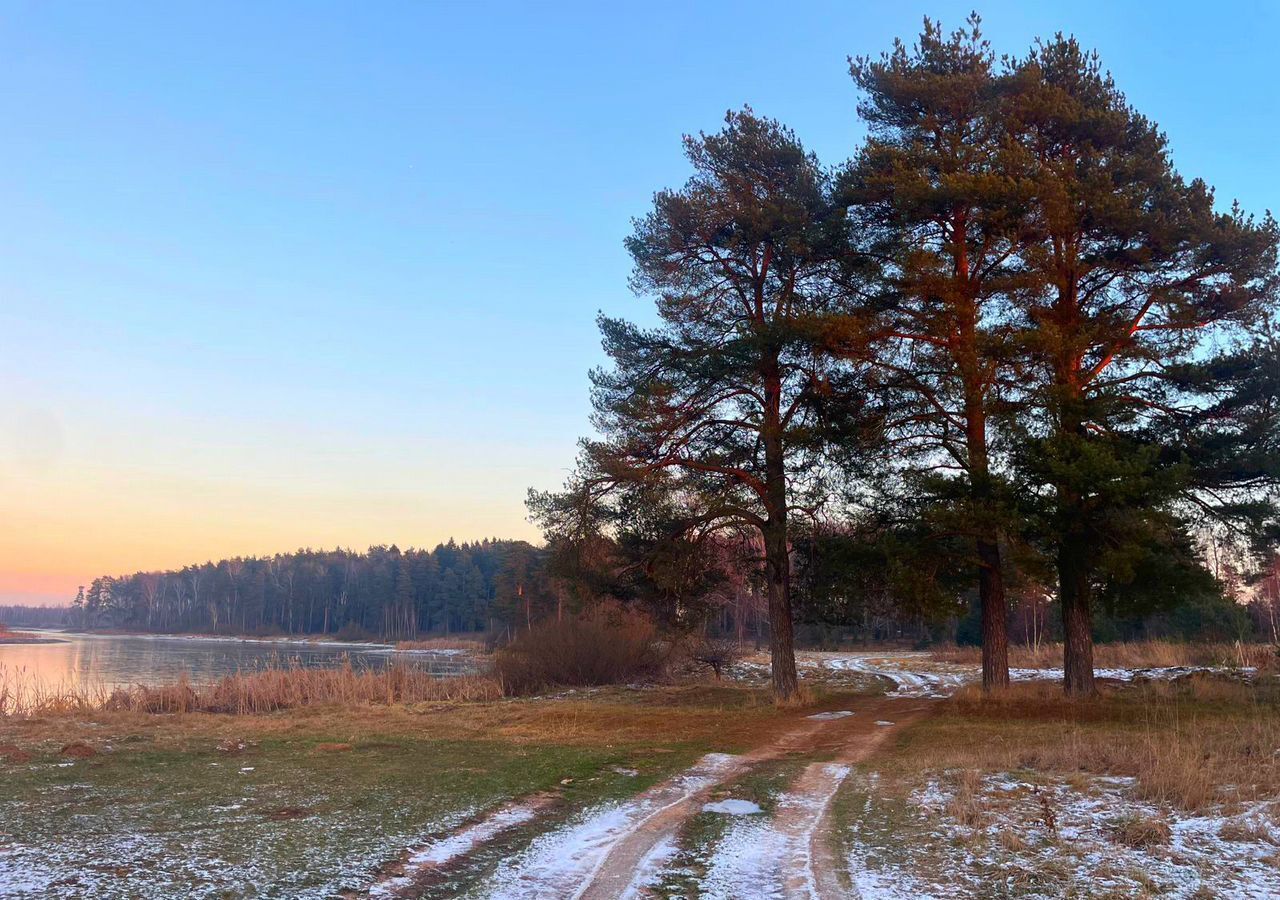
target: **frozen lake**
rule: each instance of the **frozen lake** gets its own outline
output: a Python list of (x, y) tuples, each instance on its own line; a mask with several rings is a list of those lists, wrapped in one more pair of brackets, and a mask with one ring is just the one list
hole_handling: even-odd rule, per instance
[(38, 644), (0, 644), (0, 679), (43, 688), (158, 684), (177, 680), (185, 672), (193, 682), (208, 682), (229, 674), (258, 670), (270, 666), (337, 667), (349, 659), (355, 669), (383, 668), (393, 662), (437, 672), (443, 677), (470, 671), (474, 662), (467, 654), (445, 651), (394, 652), (389, 645), (346, 643), (161, 636), (82, 634), (21, 629), (61, 642)]

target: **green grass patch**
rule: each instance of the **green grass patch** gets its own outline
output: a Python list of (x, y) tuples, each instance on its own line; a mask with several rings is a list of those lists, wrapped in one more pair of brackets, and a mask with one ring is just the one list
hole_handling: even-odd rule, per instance
[(610, 797), (627, 795), (689, 764), (699, 748), (674, 748), (670, 753), (644, 754), (633, 748), (516, 745), (494, 741), (436, 741), (375, 736), (349, 746), (319, 736), (308, 740), (264, 740), (235, 753), (220, 752), (208, 740), (184, 749), (130, 749), (128, 744), (86, 760), (69, 760), (45, 753), (22, 765), (0, 765), (0, 841), (8, 850), (0, 859), (0, 882), (42, 886), (64, 896), (170, 897), (179, 895), (331, 897), (337, 890), (366, 888), (375, 867), (411, 846), (505, 800), (540, 791), (560, 792), (564, 814)]

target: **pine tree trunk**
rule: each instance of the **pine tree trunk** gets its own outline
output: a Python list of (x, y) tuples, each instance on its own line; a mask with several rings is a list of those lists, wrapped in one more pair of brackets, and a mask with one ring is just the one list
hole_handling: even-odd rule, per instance
[(1096, 694), (1093, 666), (1092, 618), (1091, 600), (1082, 542), (1078, 536), (1064, 535), (1058, 556), (1059, 592), (1064, 628), (1064, 690), (1068, 696), (1085, 697)]
[(765, 546), (766, 572), (770, 625), (772, 679), (776, 700), (787, 701), (796, 696), (798, 684), (794, 651), (794, 630), (792, 616), (790, 588), (790, 565), (788, 539), (788, 504), (781, 408), (781, 384), (777, 351), (765, 360), (763, 368), (765, 398), (761, 436), (764, 449), (767, 520), (762, 529)]
[(984, 536), (976, 543), (979, 562), (979, 598), (981, 606), (982, 648), (982, 686), (984, 691), (1006, 688), (1010, 682), (1008, 659), (1008, 643), (1006, 613), (1006, 602), (999, 544), (992, 536)]
[[(1081, 494), (1069, 482), (1057, 485), (1058, 525), (1060, 532), (1057, 563), (1064, 632), (1064, 692), (1071, 697), (1087, 697), (1096, 694), (1093, 667), (1092, 611), (1089, 546), (1086, 528), (1087, 512), (1082, 506)], [(1064, 439), (1071, 458), (1077, 461), (1087, 438), (1083, 397), (1079, 385), (1079, 356), (1073, 355), (1059, 367), (1058, 381), (1067, 388), (1059, 416), (1060, 437)]]
[(995, 514), (986, 435), (986, 411), (980, 386), (975, 382), (966, 389), (965, 415), (971, 496), (976, 514), (979, 518), (979, 532), (976, 543), (982, 638), (982, 686), (984, 691), (1006, 688), (1009, 684), (1007, 620), (1007, 610), (998, 533), (993, 521)]
[(770, 523), (765, 532), (765, 550), (768, 606), (769, 610), (772, 683), (775, 695), (780, 700), (789, 700), (796, 694), (798, 686), (794, 649), (794, 633), (790, 595), (790, 569), (785, 524)]

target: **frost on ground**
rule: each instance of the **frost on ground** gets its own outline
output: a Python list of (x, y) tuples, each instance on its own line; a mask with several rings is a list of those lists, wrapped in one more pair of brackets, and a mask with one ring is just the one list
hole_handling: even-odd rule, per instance
[(812, 898), (834, 896), (825, 886), (823, 867), (813, 854), (826, 846), (827, 832), (824, 826), (833, 797), (851, 771), (850, 766), (832, 763), (813, 763), (806, 767), (771, 804), (769, 816), (756, 804), (730, 799), (703, 807), (705, 812), (721, 813), (750, 808), (752, 814), (720, 818), (728, 826), (716, 829), (695, 846), (685, 845), (684, 852), (673, 856), (667, 869), (649, 874), (648, 887), (683, 885), (678, 891), (658, 890), (658, 896), (695, 896), (709, 900), (738, 900), (742, 898)]
[[(0, 846), (0, 897), (104, 898), (109, 897), (149, 898), (254, 896), (269, 884), (286, 897), (327, 899), (342, 889), (367, 883), (375, 861), (386, 857), (398, 836), (367, 833), (358, 823), (332, 817), (325, 825), (344, 836), (347, 846), (356, 848), (361, 862), (353, 867), (350, 860), (316, 858), (306, 870), (281, 871), (268, 860), (243, 859), (229, 865), (213, 828), (177, 822), (179, 846), (155, 835), (130, 830), (128, 809), (120, 809), (118, 821), (110, 829), (91, 828), (68, 836), (66, 841), (35, 844), (12, 842)], [(313, 827), (306, 819), (271, 821), (247, 812), (221, 816), (219, 826), (223, 834), (230, 833), (248, 849), (295, 839), (290, 834)], [(227, 805), (228, 812), (248, 803)]]
[[(803, 651), (796, 654), (798, 672), (801, 679), (848, 686), (868, 687), (880, 684), (886, 689), (886, 696), (908, 698), (946, 698), (963, 686), (978, 683), (981, 678), (980, 666), (935, 661), (928, 652), (907, 651), (891, 652), (835, 652)], [(1174, 666), (1170, 667), (1133, 669), (1105, 668), (1094, 671), (1098, 678), (1126, 682), (1145, 680), (1168, 681), (1199, 673), (1228, 673), (1249, 679), (1256, 673), (1254, 669), (1227, 669), (1220, 667)], [(767, 681), (769, 673), (768, 656), (761, 655), (740, 661), (726, 671), (737, 680), (751, 683)], [(1036, 669), (1012, 668), (1009, 675), (1013, 681), (1062, 681), (1064, 671), (1059, 668)]]
[(751, 801), (731, 798), (712, 803), (708, 803), (703, 806), (703, 811), (713, 813), (735, 816), (760, 814), (763, 810), (759, 805)]
[[(691, 768), (667, 782), (626, 801), (607, 804), (585, 814), (574, 822), (536, 838), (525, 851), (501, 863), (486, 884), (479, 889), (477, 896), (515, 900), (560, 900), (579, 896), (604, 864), (613, 848), (648, 819), (720, 782), (740, 764), (739, 757), (725, 754), (708, 754)], [(657, 861), (650, 858), (649, 864), (657, 869)]]
[[(342, 753), (319, 752), (306, 745), (247, 749), (253, 761), (227, 759), (207, 741), (182, 751), (140, 750), (126, 760), (108, 753), (65, 769), (51, 759), (0, 768), (0, 897), (112, 898), (245, 897), (331, 898), (345, 892), (363, 893), (384, 874), (389, 859), (427, 867), (488, 839), (487, 831), (515, 830), (522, 812), (510, 811), (491, 822), (478, 821), (475, 814), (501, 808), (511, 794), (532, 797), (527, 787), (544, 784), (544, 776), (525, 774), (524, 756), (486, 745), (397, 743)], [(595, 758), (573, 751), (547, 750), (549, 770), (575, 775), (595, 772)], [(473, 779), (463, 767), (489, 766), (490, 781)], [(605, 785), (625, 779), (606, 770), (599, 775)], [(422, 771), (440, 773), (434, 782), (413, 781)], [(422, 848), (411, 861), (404, 848)], [(433, 790), (412, 789), (430, 782)]]
[(393, 874), (375, 883), (369, 892), (372, 897), (394, 897), (413, 886), (417, 876), (425, 870), (445, 866), (506, 831), (535, 819), (539, 809), (537, 802), (505, 805), (475, 822), (441, 838), (434, 840), (411, 852)]
[(858, 779), (851, 807), (845, 811), (842, 835), (851, 882), (864, 900), (894, 900), (911, 897), (984, 897), (994, 895), (1034, 898), (1142, 896), (1252, 898), (1280, 896), (1280, 802), (1263, 802), (1204, 815), (1159, 808), (1133, 798), (1131, 778), (1096, 778), (1069, 782), (1012, 775), (978, 777), (973, 773), (952, 772), (934, 777), (905, 794), (885, 790), (875, 777)]

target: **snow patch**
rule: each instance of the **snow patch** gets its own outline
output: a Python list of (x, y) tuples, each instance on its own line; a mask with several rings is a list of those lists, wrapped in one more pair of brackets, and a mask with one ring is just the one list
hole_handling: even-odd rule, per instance
[(604, 805), (588, 812), (576, 822), (536, 838), (525, 851), (502, 863), (491, 878), (492, 888), (483, 894), (493, 900), (560, 900), (579, 896), (619, 842), (647, 820), (721, 781), (738, 766), (738, 757), (718, 753), (705, 755), (693, 767), (664, 783), (628, 801)]
[(410, 854), (399, 874), (380, 881), (370, 889), (370, 897), (394, 897), (402, 890), (411, 886), (419, 873), (425, 868), (440, 867), (464, 856), (477, 847), (491, 840), (504, 831), (532, 820), (537, 815), (537, 807), (533, 805), (514, 805), (504, 807), (477, 822), (454, 833), (433, 841)]
[(734, 816), (752, 815), (762, 813), (762, 808), (754, 802), (738, 799), (727, 799), (703, 805), (703, 811), (708, 812)]

